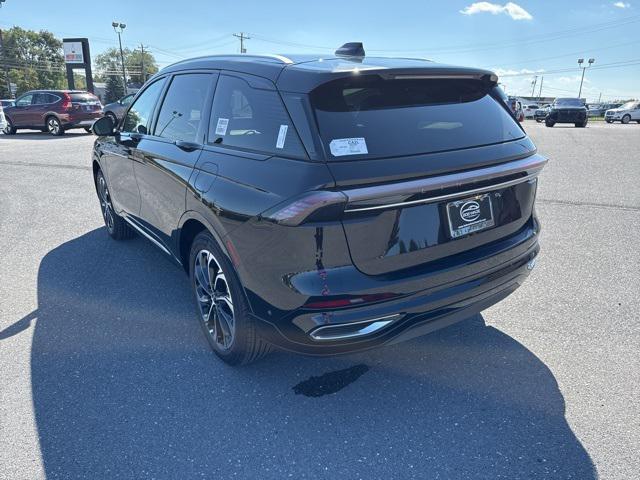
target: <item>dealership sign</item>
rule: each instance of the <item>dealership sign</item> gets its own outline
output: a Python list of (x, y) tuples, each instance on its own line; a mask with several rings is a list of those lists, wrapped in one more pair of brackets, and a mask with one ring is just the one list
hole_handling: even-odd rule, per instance
[(84, 63), (83, 48), (82, 42), (70, 41), (64, 41), (63, 44), (63, 48), (65, 60), (65, 63), (82, 64)]

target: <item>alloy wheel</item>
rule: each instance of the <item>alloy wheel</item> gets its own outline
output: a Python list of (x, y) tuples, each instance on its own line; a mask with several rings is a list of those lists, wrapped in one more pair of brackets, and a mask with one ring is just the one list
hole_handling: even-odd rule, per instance
[(235, 320), (233, 302), (229, 284), (220, 264), (209, 250), (204, 249), (199, 251), (195, 257), (194, 272), (194, 278), (197, 301), (201, 317), (211, 338), (220, 349), (224, 351), (228, 350), (232, 347), (235, 335)]
[(109, 231), (112, 232), (114, 229), (114, 213), (111, 201), (110, 196), (104, 176), (100, 175), (98, 182), (98, 191), (102, 214), (106, 225)]
[(47, 127), (50, 134), (56, 135), (59, 133), (60, 129), (60, 124), (58, 120), (54, 118), (50, 118), (47, 122)]

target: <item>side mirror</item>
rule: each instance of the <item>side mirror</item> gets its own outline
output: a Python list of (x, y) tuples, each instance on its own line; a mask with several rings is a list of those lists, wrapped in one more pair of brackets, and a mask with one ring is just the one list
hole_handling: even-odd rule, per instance
[(115, 125), (114, 125), (110, 116), (106, 116), (101, 118), (94, 122), (91, 128), (92, 132), (98, 136), (110, 136), (114, 134), (115, 129)]

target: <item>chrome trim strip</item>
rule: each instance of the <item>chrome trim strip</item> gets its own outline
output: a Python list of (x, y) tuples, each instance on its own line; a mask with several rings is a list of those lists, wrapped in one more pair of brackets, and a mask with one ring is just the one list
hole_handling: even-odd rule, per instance
[[(379, 201), (385, 198), (422, 194), (435, 193), (447, 188), (463, 187), (468, 184), (491, 180), (524, 172), (527, 176), (517, 180), (522, 181), (531, 176), (539, 173), (547, 162), (547, 158), (534, 154), (522, 159), (487, 167), (455, 173), (396, 183), (369, 187), (356, 188), (342, 191), (348, 198), (348, 204), (352, 204), (372, 200)], [(390, 208), (389, 205), (377, 205), (373, 207), (347, 208), (344, 212)], [(416, 203), (433, 201), (426, 199), (414, 202)], [(399, 202), (395, 205), (409, 204), (409, 202)], [(455, 193), (455, 196), (464, 195), (465, 192)], [(495, 183), (492, 188), (496, 187)]]
[(277, 54), (264, 54), (261, 56), (278, 59), (279, 60), (286, 64), (291, 64), (295, 63), (289, 58), (283, 55)]
[[(398, 313), (351, 323), (345, 323), (321, 326), (310, 333), (311, 338), (317, 341), (328, 341), (352, 338), (367, 335), (375, 332), (383, 328), (392, 322), (402, 314)], [(363, 327), (354, 332), (342, 334), (328, 335), (320, 335), (317, 333), (326, 330), (330, 330), (336, 328), (348, 327), (352, 325), (358, 325), (361, 324), (367, 324)]]
[(154, 238), (131, 220), (125, 216), (121, 217), (132, 227), (141, 234), (153, 243), (163, 251), (167, 254), (173, 257), (173, 256), (169, 250), (157, 240)]
[(537, 177), (540, 172), (536, 172), (525, 177), (484, 187), (433, 197), (411, 201), (367, 207), (350, 209), (346, 209), (344, 213), (378, 210), (382, 209), (409, 206), (413, 205), (433, 203), (450, 199), (475, 195), (489, 191), (508, 187), (531, 180)]

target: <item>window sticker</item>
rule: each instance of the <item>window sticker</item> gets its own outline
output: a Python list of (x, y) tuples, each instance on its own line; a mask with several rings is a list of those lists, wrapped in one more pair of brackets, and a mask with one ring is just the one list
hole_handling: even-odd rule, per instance
[(277, 138), (276, 147), (277, 149), (281, 149), (284, 148), (285, 141), (288, 128), (288, 125), (280, 125), (279, 133)]
[(350, 155), (368, 154), (366, 142), (364, 138), (360, 137), (359, 138), (355, 138), (333, 139), (330, 143), (330, 150), (332, 155), (336, 157)]
[(226, 135), (227, 129), (229, 123), (229, 119), (220, 117), (217, 122), (215, 133), (216, 135), (220, 135), (222, 136)]

